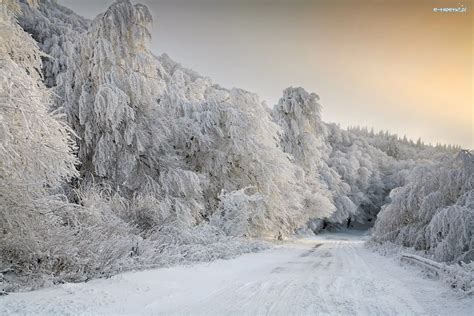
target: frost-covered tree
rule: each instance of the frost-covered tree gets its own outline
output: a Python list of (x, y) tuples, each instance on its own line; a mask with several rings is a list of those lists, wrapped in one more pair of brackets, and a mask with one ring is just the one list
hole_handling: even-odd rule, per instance
[[(319, 192), (311, 194), (305, 183), (297, 178), (302, 171), (290, 161), (288, 156), (280, 150), (277, 135), (279, 128), (271, 119), (270, 114), (255, 94), (238, 89), (227, 90), (215, 85), (209, 80), (181, 67), (166, 56), (161, 56), (160, 60), (171, 77), (168, 90), (172, 92), (169, 100), (163, 104), (169, 104), (169, 113), (174, 113), (177, 118), (172, 142), (181, 154), (189, 168), (204, 175), (209, 181), (206, 191), (207, 209), (206, 218), (213, 214), (216, 208), (225, 222), (228, 213), (221, 209), (222, 199), (239, 199), (244, 195), (249, 195), (247, 199), (264, 201), (265, 211), (259, 218), (263, 221), (247, 223), (254, 229), (245, 235), (263, 235), (284, 236), (289, 234), (295, 229), (305, 223), (310, 216), (321, 217), (331, 213), (331, 206), (327, 199)], [(315, 208), (306, 208), (310, 205)]]
[(49, 112), (50, 94), (41, 81), (41, 54), (34, 40), (17, 25), (13, 14), (14, 10), (19, 8), (15, 2), (7, 3), (2, 3), (1, 19), (0, 68), (0, 134), (1, 140), (0, 155), (1, 159), (0, 172), (2, 199), (2, 214), (13, 212), (15, 208), (34, 208), (32, 204), (35, 198), (41, 197), (52, 189), (57, 188), (63, 180), (68, 179), (76, 175), (75, 162), (70, 134), (71, 130), (65, 123), (60, 111)]
[[(75, 199), (68, 202), (60, 187), (61, 182), (77, 175), (69, 127), (64, 122), (59, 108), (50, 114), (50, 94), (41, 80), (41, 55), (34, 40), (17, 25), (11, 15), (12, 9), (20, 9), (14, 1), (6, 8), (2, 2), (0, 25), (0, 112), (0, 290), (18, 289), (20, 285), (26, 289), (56, 282), (84, 281), (92, 278), (110, 275), (128, 269), (191, 261), (211, 260), (258, 249), (259, 245), (227, 238), (222, 231), (212, 226), (197, 222), (199, 210), (203, 208), (201, 177), (186, 169), (174, 152), (161, 156), (159, 140), (169, 136), (161, 125), (155, 125), (148, 140), (156, 137), (157, 146), (151, 145), (144, 150), (135, 142), (128, 147), (123, 141), (117, 148), (144, 160), (143, 166), (150, 169), (134, 175), (127, 172), (126, 177), (138, 179), (142, 174), (143, 192), (121, 195), (122, 191), (106, 184), (121, 184), (116, 174), (107, 170), (104, 178), (110, 182), (93, 184), (92, 177), (101, 171), (102, 164), (122, 170), (128, 170), (121, 163), (114, 165), (116, 156), (105, 154), (98, 161), (97, 169), (80, 155), (83, 175), (90, 180), (81, 181), (79, 186), (73, 189)], [(91, 132), (98, 138), (118, 133), (117, 139), (121, 141), (120, 123), (112, 119), (130, 120), (129, 127), (136, 118), (146, 129), (137, 131), (147, 133), (160, 117), (140, 108), (160, 103), (156, 100), (149, 101), (147, 91), (128, 105), (114, 102), (122, 95), (120, 87), (129, 93), (139, 94), (141, 89), (154, 88), (153, 84), (145, 86), (146, 80), (128, 72), (111, 84), (99, 85), (96, 102), (82, 104), (87, 108), (86, 117), (98, 123)], [(114, 106), (131, 107), (139, 114), (130, 118), (113, 111)], [(63, 94), (69, 117), (74, 117), (74, 108), (69, 108), (70, 95)], [(125, 13), (140, 15), (140, 8), (131, 13), (132, 4), (123, 1)], [(76, 136), (86, 137), (85, 129), (77, 128), (81, 123), (76, 121)], [(65, 80), (69, 89), (64, 91), (73, 92), (76, 80)], [(107, 72), (109, 59), (103, 58), (101, 64)], [(127, 86), (136, 79), (137, 89)], [(145, 195), (144, 192), (152, 192), (156, 195)], [(77, 145), (85, 146), (81, 139)], [(110, 124), (120, 124), (111, 129)], [(146, 165), (149, 158), (153, 164)], [(124, 16), (123, 11), (117, 17)], [(113, 71), (106, 76), (113, 76)]]
[(374, 240), (381, 242), (389, 241), (420, 250), (426, 250), (438, 260), (447, 262), (462, 261), (471, 262), (474, 258), (474, 209), (473, 205), (474, 183), (474, 156), (472, 152), (466, 151), (461, 151), (454, 157), (447, 156), (439, 162), (426, 161), (424, 165), (416, 167), (409, 176), (407, 184), (392, 191), (390, 195), (391, 202), (384, 206), (377, 219), (374, 232)]
[[(328, 154), (331, 150), (326, 141), (327, 133), (326, 125), (321, 121), (321, 107), (318, 102), (319, 98), (315, 93), (309, 94), (303, 88), (289, 88), (283, 91), (283, 96), (273, 110), (272, 114), (274, 119), (282, 128), (280, 139), (282, 149), (293, 157), (295, 162), (305, 171), (302, 179), (308, 187), (312, 195), (321, 195), (326, 198), (328, 203), (323, 206), (334, 216), (335, 209), (348, 211), (336, 221), (343, 221), (353, 212), (352, 203), (346, 196), (348, 192), (348, 186), (341, 182), (339, 175), (327, 165)], [(320, 207), (317, 203), (306, 207)]]
[[(278, 147), (277, 133), (278, 127), (272, 122), (268, 112), (255, 95), (238, 89), (226, 90), (209, 88), (208, 92), (212, 92), (207, 101), (193, 104), (184, 104), (183, 112), (187, 113), (182, 122), (189, 126), (195, 125), (196, 129), (188, 137), (190, 148), (184, 148), (191, 167), (207, 175), (210, 181), (210, 186), (207, 194), (211, 208), (216, 202), (212, 199), (219, 198), (221, 189), (229, 194), (223, 196), (226, 200), (246, 194), (259, 196), (266, 207), (259, 223), (255, 221), (249, 224), (255, 228), (251, 235), (269, 234), (274, 236), (291, 234), (293, 230), (302, 225), (312, 216), (321, 217), (331, 212), (331, 205), (318, 191), (311, 195), (304, 183), (297, 178), (297, 174), (301, 172)], [(225, 222), (227, 213), (223, 210), (221, 214)], [(242, 192), (235, 196), (234, 191)], [(223, 101), (216, 101), (218, 96)], [(189, 151), (193, 146), (196, 151)], [(256, 207), (255, 212), (261, 212)], [(252, 201), (256, 197), (249, 197)]]
[[(68, 57), (73, 54), (74, 41), (78, 38), (79, 34), (85, 31), (88, 27), (89, 21), (53, 0), (41, 0), (37, 1), (36, 5), (29, 5), (30, 0), (20, 0), (21, 12), (18, 16), (18, 21), (21, 27), (36, 40), (41, 51), (45, 53), (42, 59), (42, 63), (43, 81), (47, 87), (55, 87), (59, 76), (66, 71)], [(53, 101), (56, 106), (61, 106), (62, 99), (53, 97)], [(60, 96), (62, 96), (62, 91), (54, 91)]]
[(342, 223), (351, 217), (363, 221), (374, 217), (377, 211), (385, 192), (384, 188), (375, 158), (387, 158), (383, 153), (377, 152), (366, 143), (332, 124), (326, 124), (321, 120), (320, 107), (317, 94), (308, 94), (303, 88), (288, 88), (274, 109), (273, 114), (274, 119), (282, 126), (281, 142), (283, 150), (293, 156), (296, 162), (304, 169), (308, 186), (312, 187), (314, 192), (321, 192), (330, 199), (336, 210), (327, 220), (334, 223)]
[[(210, 218), (219, 208), (219, 196), (236, 192), (261, 196), (265, 204), (264, 221), (250, 226), (254, 228), (252, 235), (288, 235), (310, 217), (320, 217), (331, 213), (330, 205), (325, 197), (316, 192), (311, 192), (297, 177), (299, 170), (278, 147), (277, 135), (278, 127), (271, 119), (270, 114), (255, 94), (238, 89), (227, 90), (213, 84), (210, 80), (180, 66), (165, 55), (156, 59), (149, 50), (151, 16), (146, 7), (124, 0), (113, 4), (106, 13), (97, 17), (77, 42), (74, 55), (69, 56), (67, 70), (58, 86), (64, 90), (64, 98), (69, 121), (79, 137), (79, 155), (82, 165), (81, 172), (86, 182), (104, 181), (128, 196), (134, 192), (154, 195), (160, 202), (160, 212), (170, 214), (189, 226)], [(315, 205), (308, 211), (303, 205)]]
[(371, 145), (361, 133), (369, 137), (375, 135), (367, 130), (361, 130), (356, 133), (343, 130), (337, 125), (324, 123), (321, 119), (320, 108), (317, 95), (308, 93), (301, 88), (288, 88), (273, 111), (273, 118), (283, 128), (280, 136), (282, 149), (293, 156), (295, 161), (305, 172), (304, 182), (316, 192), (323, 192), (329, 199), (336, 209), (326, 221), (330, 223), (341, 223), (351, 218), (363, 223), (374, 220), (391, 189), (404, 184), (406, 173), (416, 164), (412, 161), (397, 159)]
[(119, 1), (110, 7), (106, 12), (95, 19), (86, 33), (77, 38), (73, 54), (68, 59), (67, 71), (60, 85), (64, 91), (64, 101), (70, 124), (79, 136), (79, 155), (82, 165), (81, 172), (86, 177), (94, 176), (108, 180), (114, 186), (118, 186), (125, 190), (135, 190), (147, 182), (147, 176), (153, 173), (157, 167), (157, 157), (153, 150), (158, 148), (162, 133), (152, 131), (154, 124), (153, 119), (156, 114), (156, 106), (165, 89), (164, 81), (159, 77), (158, 65), (148, 49), (150, 38), (149, 27), (151, 23), (151, 15), (144, 5), (132, 5), (127, 1)]
[(54, 112), (50, 112), (51, 96), (41, 80), (41, 54), (35, 41), (17, 25), (14, 15), (21, 9), (15, 1), (3, 1), (0, 5), (0, 215), (0, 265), (2, 271), (11, 266), (24, 264), (26, 258), (34, 258), (36, 253), (41, 252), (46, 236), (51, 233), (50, 229), (57, 219), (54, 213), (66, 205), (64, 199), (59, 193), (59, 188), (64, 181), (76, 176), (74, 149), (70, 134), (71, 130), (64, 122), (64, 118), (59, 109)]
[(330, 132), (329, 141), (333, 149), (330, 155), (328, 162), (329, 166), (337, 171), (341, 178), (350, 188), (350, 192), (348, 195), (357, 210), (354, 214), (356, 219), (363, 222), (374, 219), (384, 201), (385, 196), (392, 187), (387, 181), (387, 176), (391, 169), (396, 167), (394, 159), (380, 151), (367, 144), (365, 140), (345, 131), (334, 125), (328, 125)]
[(290, 87), (283, 91), (283, 96), (275, 107), (273, 112), (275, 120), (282, 126), (283, 130), (281, 137), (281, 144), (284, 151), (292, 154), (302, 165), (306, 169), (317, 172), (323, 162), (328, 150), (325, 140), (327, 133), (325, 126), (321, 119), (321, 107), (318, 102), (319, 98), (315, 93), (310, 94), (302, 88), (294, 88)]

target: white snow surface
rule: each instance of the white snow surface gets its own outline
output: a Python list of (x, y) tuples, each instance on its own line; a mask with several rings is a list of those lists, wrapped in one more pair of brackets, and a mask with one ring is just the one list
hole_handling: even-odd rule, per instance
[(396, 259), (382, 256), (363, 247), (366, 236), (352, 232), (346, 232), (301, 238), (282, 243), (267, 251), (243, 255), (237, 258), (193, 265), (124, 273), (108, 279), (94, 280), (86, 283), (66, 284), (31, 292), (11, 294), (0, 298), (0, 315), (161, 315), (388, 315), (471, 315), (474, 308), (474, 298), (460, 296), (441, 282), (423, 277), (418, 268), (408, 265), (402, 266)]

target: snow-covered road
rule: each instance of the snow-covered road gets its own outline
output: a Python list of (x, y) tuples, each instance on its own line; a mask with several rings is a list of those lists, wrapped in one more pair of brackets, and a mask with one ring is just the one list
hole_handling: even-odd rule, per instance
[(65, 284), (52, 288), (26, 293), (16, 293), (0, 298), (0, 314), (61, 314), (88, 314), (219, 315), (406, 315), (472, 315), (474, 308), (474, 299), (460, 297), (441, 282), (424, 278), (416, 267), (402, 266), (394, 259), (381, 256), (364, 248), (361, 235), (347, 233), (323, 235), (318, 237), (301, 239), (283, 244), (264, 252), (244, 255), (231, 260), (220, 260), (210, 263), (126, 273), (110, 278), (78, 284)]

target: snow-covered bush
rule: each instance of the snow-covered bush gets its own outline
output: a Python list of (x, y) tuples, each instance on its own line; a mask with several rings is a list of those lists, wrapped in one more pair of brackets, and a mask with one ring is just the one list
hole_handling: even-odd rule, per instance
[[(456, 260), (469, 262), (474, 259), (474, 210), (465, 206), (455, 205), (444, 208), (435, 214), (429, 224), (426, 230), (427, 243), (429, 248), (433, 250), (435, 258), (441, 261), (449, 261)], [(469, 194), (472, 195), (471, 191)]]
[[(256, 251), (266, 248), (266, 244), (227, 237), (223, 231), (207, 224), (202, 224), (192, 227), (186, 227), (169, 218), (158, 218), (153, 209), (156, 205), (154, 200), (138, 196), (128, 200), (115, 193), (111, 194), (110, 188), (94, 187), (77, 191), (77, 200), (79, 204), (63, 204), (61, 208), (50, 213), (34, 214), (28, 219), (35, 225), (19, 223), (23, 229), (16, 234), (8, 233), (8, 240), (2, 240), (2, 259), (8, 259), (1, 262), (1, 289), (8, 291), (19, 289), (30, 289), (58, 283), (86, 281), (94, 278), (110, 276), (126, 270), (156, 267), (226, 258), (243, 253)], [(142, 226), (144, 218), (151, 220), (152, 228), (147, 222)]]
[(218, 227), (222, 227), (225, 232), (231, 236), (247, 236), (251, 237), (255, 232), (264, 230), (265, 226), (265, 202), (262, 195), (257, 193), (252, 194), (247, 193), (251, 188), (230, 192), (230, 194), (223, 193), (219, 196), (220, 202), (217, 211), (211, 219), (211, 223)]

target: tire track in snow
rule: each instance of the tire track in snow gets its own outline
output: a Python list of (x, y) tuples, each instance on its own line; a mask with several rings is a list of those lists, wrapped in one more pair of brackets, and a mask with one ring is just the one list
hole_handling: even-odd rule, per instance
[[(334, 240), (314, 241), (315, 245), (307, 245), (309, 249), (298, 254), (290, 260), (279, 264), (269, 269), (269, 273), (260, 274), (258, 278), (252, 282), (250, 287), (236, 287), (230, 286), (213, 296), (186, 310), (184, 314), (216, 315), (222, 313), (240, 315), (244, 314), (253, 315), (259, 314), (274, 315), (308, 315), (312, 314), (325, 315), (432, 315), (432, 311), (425, 310), (416, 300), (409, 289), (398, 279), (400, 275), (395, 275), (378, 263), (376, 259), (380, 256), (371, 252), (364, 248), (362, 240)], [(211, 302), (221, 302), (217, 306)], [(222, 305), (226, 305), (226, 310), (222, 310)], [(386, 262), (391, 259), (383, 258)]]

